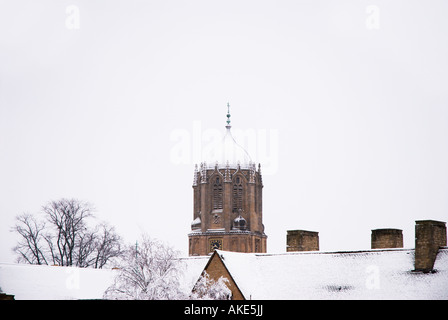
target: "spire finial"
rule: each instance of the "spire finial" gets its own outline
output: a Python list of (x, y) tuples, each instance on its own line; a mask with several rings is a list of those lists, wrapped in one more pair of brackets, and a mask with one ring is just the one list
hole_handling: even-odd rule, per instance
[(230, 116), (231, 118), (230, 111), (230, 105), (228, 101), (227, 105), (228, 109), (227, 115), (227, 119), (226, 123), (227, 121), (227, 126), (225, 127), (230, 128)]

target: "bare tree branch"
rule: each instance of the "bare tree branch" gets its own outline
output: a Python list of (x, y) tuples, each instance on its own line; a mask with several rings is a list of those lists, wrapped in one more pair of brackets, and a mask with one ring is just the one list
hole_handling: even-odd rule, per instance
[(55, 201), (51, 201), (41, 208), (45, 218), (44, 222), (40, 222), (30, 214), (25, 214), (17, 217), (13, 230), (20, 235), (20, 240), (14, 250), (19, 256), (19, 260), (32, 264), (48, 264), (49, 261), (62, 266), (72, 266), (101, 268), (113, 259), (121, 254), (121, 240), (113, 228), (103, 223), (92, 229), (88, 227), (88, 219), (93, 217), (93, 207), (88, 203), (73, 199), (62, 199)]
[(47, 264), (45, 257), (41, 249), (41, 241), (42, 237), (41, 233), (45, 227), (45, 223), (39, 223), (29, 214), (24, 214), (16, 217), (16, 225), (13, 227), (13, 231), (15, 231), (22, 237), (18, 244), (13, 250), (20, 254), (21, 258), (25, 261), (29, 263), (38, 264)]

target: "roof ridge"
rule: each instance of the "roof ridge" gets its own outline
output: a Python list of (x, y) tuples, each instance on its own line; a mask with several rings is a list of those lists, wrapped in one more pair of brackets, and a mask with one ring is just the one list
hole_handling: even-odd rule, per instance
[[(257, 256), (274, 256), (289, 255), (312, 254), (334, 254), (357, 253), (373, 253), (377, 252), (396, 251), (413, 251), (416, 249), (412, 248), (385, 248), (381, 249), (368, 249), (352, 250), (330, 251), (298, 251), (290, 252), (268, 253), (253, 253)], [(447, 249), (448, 249), (448, 247), (442, 247), (440, 248)]]

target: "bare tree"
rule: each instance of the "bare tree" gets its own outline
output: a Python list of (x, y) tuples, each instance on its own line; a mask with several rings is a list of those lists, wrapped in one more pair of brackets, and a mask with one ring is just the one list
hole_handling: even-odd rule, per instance
[(121, 255), (121, 240), (113, 228), (103, 223), (90, 230), (87, 224), (89, 218), (94, 218), (92, 206), (88, 203), (73, 199), (62, 199), (50, 202), (42, 208), (42, 212), (45, 217), (45, 221), (38, 221), (34, 216), (27, 214), (16, 217), (16, 224), (13, 229), (21, 236), (19, 243), (13, 250), (19, 254), (19, 261), (35, 264), (55, 264), (63, 266), (73, 266), (101, 268), (112, 259)]
[(57, 261), (59, 265), (65, 265), (70, 266), (74, 265), (73, 261), (77, 242), (87, 232), (86, 219), (92, 216), (92, 208), (90, 204), (74, 199), (62, 199), (55, 201), (51, 201), (50, 203), (43, 207), (43, 211), (47, 218), (55, 233), (52, 239), (55, 243), (57, 251), (51, 249), (51, 253), (54, 261)]
[(45, 228), (45, 223), (39, 222), (30, 214), (24, 214), (16, 217), (17, 222), (13, 229), (13, 230), (17, 232), (21, 237), (17, 245), (13, 250), (19, 254), (19, 259), (31, 264), (48, 264), (43, 251), (43, 246), (44, 238), (42, 233)]
[(112, 259), (121, 255), (122, 254), (121, 243), (121, 239), (115, 231), (114, 227), (109, 226), (105, 223), (101, 223), (96, 229), (87, 240), (87, 243), (93, 244), (88, 248), (91, 248), (90, 255), (85, 255), (91, 259), (87, 261), (87, 265), (96, 268), (101, 268), (105, 265)]

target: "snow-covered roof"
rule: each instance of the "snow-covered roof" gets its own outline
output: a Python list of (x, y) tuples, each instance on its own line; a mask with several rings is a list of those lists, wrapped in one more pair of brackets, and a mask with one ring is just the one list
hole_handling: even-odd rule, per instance
[(65, 267), (42, 265), (16, 264), (0, 264), (0, 287), (3, 292), (14, 295), (16, 300), (62, 300), (85, 299), (102, 299), (104, 291), (113, 283), (113, 279), (115, 274), (115, 270), (107, 269), (80, 268), (74, 267)]
[[(41, 265), (17, 264), (4, 264), (0, 263), (0, 291), (14, 296), (15, 300), (66, 300), (89, 299), (103, 299), (103, 295), (107, 288), (112, 285), (118, 270), (68, 267)], [(179, 279), (181, 290), (187, 294), (191, 291), (194, 285), (199, 278), (210, 256), (193, 257), (181, 258), (182, 264), (182, 272)]]
[(187, 294), (191, 292), (194, 286), (200, 277), (205, 266), (209, 260), (210, 256), (193, 256), (179, 259), (183, 262), (184, 269), (179, 280), (181, 286), (181, 290)]
[(387, 249), (363, 251), (341, 252), (294, 252), (278, 254), (238, 253), (233, 252), (217, 251), (218, 254), (246, 299), (264, 299), (268, 300), (281, 299), (448, 299), (448, 247), (440, 248), (434, 267), (437, 272), (425, 274), (411, 271), (414, 269), (414, 249)]

